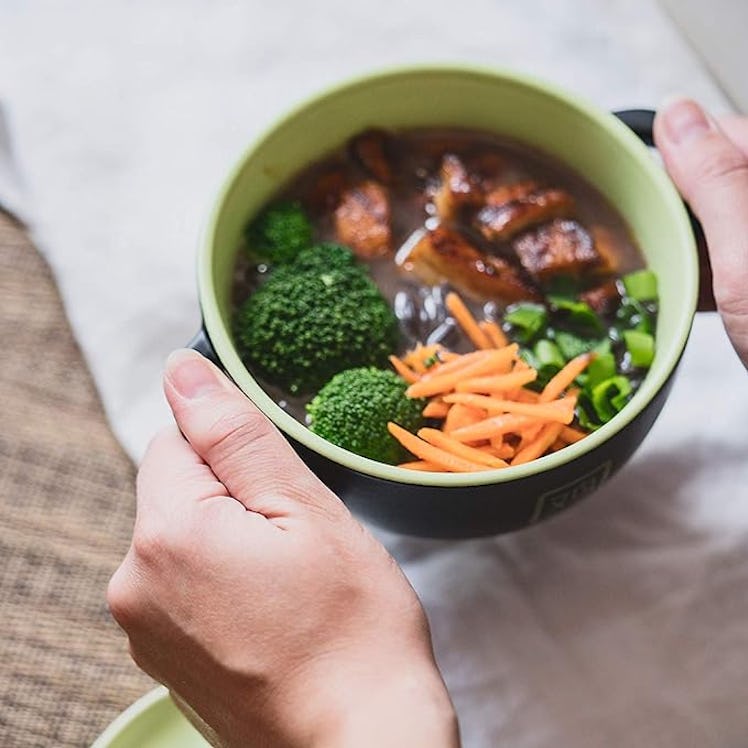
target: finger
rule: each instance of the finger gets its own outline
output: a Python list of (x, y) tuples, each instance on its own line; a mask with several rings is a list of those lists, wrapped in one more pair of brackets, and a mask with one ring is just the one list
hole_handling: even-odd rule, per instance
[(164, 389), (178, 425), (193, 448), (233, 496), (248, 508), (270, 517), (284, 516), (289, 509), (288, 500), (330, 509), (339, 507), (339, 501), (311, 472), (265, 415), (213, 365), (195, 351), (181, 350), (173, 353), (167, 361), (164, 383)]
[(741, 359), (748, 365), (748, 232), (748, 157), (694, 101), (679, 98), (657, 113), (654, 128), (655, 140), (671, 176), (704, 227), (713, 271), (714, 295), (728, 333)]

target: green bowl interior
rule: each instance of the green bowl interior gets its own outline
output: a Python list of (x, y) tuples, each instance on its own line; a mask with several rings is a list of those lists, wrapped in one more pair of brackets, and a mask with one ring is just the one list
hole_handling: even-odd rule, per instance
[[(394, 70), (354, 81), (324, 93), (294, 110), (249, 148), (230, 175), (214, 207), (200, 247), (198, 275), (201, 304), (207, 330), (219, 358), (238, 385), (284, 432), (308, 447), (345, 466), (380, 478), (425, 485), (466, 486), (509, 481), (565, 463), (612, 437), (645, 407), (673, 371), (686, 342), (696, 304), (697, 268), (694, 242), (684, 207), (668, 178), (636, 136), (615, 118), (550, 85), (513, 73), (454, 67)], [(583, 441), (527, 465), (475, 474), (440, 474), (416, 473), (363, 458), (322, 440), (278, 407), (246, 370), (233, 346), (230, 330), (230, 291), (234, 263), (243, 227), (249, 218), (300, 168), (341, 145), (348, 137), (368, 126), (403, 128), (431, 125), (478, 128), (512, 137), (554, 155), (591, 181), (619, 210), (634, 233), (649, 266), (657, 273), (660, 287), (660, 311), (657, 330), (657, 352), (653, 366), (632, 401), (613, 420)]]

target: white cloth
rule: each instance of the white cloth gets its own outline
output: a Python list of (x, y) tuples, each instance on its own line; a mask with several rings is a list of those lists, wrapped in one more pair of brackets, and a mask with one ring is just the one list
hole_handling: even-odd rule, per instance
[[(35, 232), (56, 273), (71, 320), (100, 391), (110, 421), (127, 450), (137, 459), (157, 425), (166, 418), (158, 381), (163, 357), (195, 332), (199, 322), (194, 277), (194, 249), (201, 223), (221, 178), (244, 145), (291, 104), (327, 84), (360, 71), (406, 61), (457, 60), (523, 68), (562, 83), (606, 107), (653, 106), (670, 91), (688, 92), (718, 111), (726, 107), (717, 88), (653, 1), (537, 0), (526, 2), (419, 0), (362, 4), (332, 0), (304, 3), (93, 0), (5, 0), (0, 6), (0, 94), (11, 118), (21, 167), (31, 189)], [(381, 535), (409, 575), (429, 611), (438, 658), (460, 714), (466, 748), (573, 746), (721, 747), (744, 745), (748, 734), (748, 461), (748, 381), (714, 316), (698, 318), (670, 402), (633, 462), (595, 496), (552, 522), (512, 536), (460, 543), (432, 542)]]

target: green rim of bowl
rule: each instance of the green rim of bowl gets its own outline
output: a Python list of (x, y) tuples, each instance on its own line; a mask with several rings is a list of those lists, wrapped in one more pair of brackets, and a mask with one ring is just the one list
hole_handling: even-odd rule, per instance
[[(308, 99), (280, 118), (247, 148), (227, 178), (211, 211), (200, 245), (198, 257), (198, 288), (205, 327), (220, 361), (237, 384), (247, 395), (280, 429), (299, 443), (336, 463), (366, 475), (393, 482), (439, 487), (466, 487), (501, 483), (520, 479), (562, 466), (595, 449), (610, 439), (640, 414), (668, 380), (677, 364), (687, 341), (696, 307), (698, 284), (698, 273), (695, 243), (686, 211), (681, 199), (668, 177), (636, 135), (611, 114), (551, 83), (511, 70), (451, 64), (429, 64), (385, 69), (345, 81)], [(244, 366), (220, 315), (213, 274), (212, 249), (223, 205), (234, 188), (245, 161), (284, 123), (358, 87), (389, 79), (413, 76), (421, 78), (429, 75), (459, 75), (467, 78), (500, 79), (506, 84), (533, 89), (570, 107), (614, 136), (636, 163), (658, 187), (673, 216), (679, 216), (679, 237), (683, 247), (682, 265), (678, 270), (683, 276), (679, 314), (668, 341), (659, 342), (654, 364), (638, 391), (624, 409), (609, 422), (582, 440), (559, 451), (524, 465), (475, 473), (453, 474), (417, 472), (381, 463), (355, 454), (326, 441), (312, 432), (279, 407), (261, 388)]]

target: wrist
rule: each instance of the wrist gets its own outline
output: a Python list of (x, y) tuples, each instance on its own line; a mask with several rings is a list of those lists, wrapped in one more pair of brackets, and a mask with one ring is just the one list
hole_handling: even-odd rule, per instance
[(355, 687), (341, 685), (320, 722), (312, 743), (315, 748), (348, 748), (354, 744), (358, 748), (379, 748), (384, 745), (394, 748), (428, 745), (432, 748), (459, 748), (459, 731), (456, 715), (445, 685), (435, 665), (411, 667), (404, 663), (395, 663), (389, 672), (370, 677), (362, 677)]

